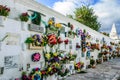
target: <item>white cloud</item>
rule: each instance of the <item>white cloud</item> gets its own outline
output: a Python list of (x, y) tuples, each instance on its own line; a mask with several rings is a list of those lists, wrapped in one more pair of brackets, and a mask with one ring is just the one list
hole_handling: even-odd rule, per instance
[(102, 28), (101, 29), (103, 30), (108, 28), (110, 30), (107, 30), (107, 32), (110, 31), (111, 27), (114, 22), (119, 21), (120, 17), (119, 13), (120, 14), (119, 8), (120, 10), (120, 7), (118, 3), (117, 4), (117, 0), (101, 0), (100, 2), (92, 6), (94, 9), (97, 16), (98, 14), (98, 18), (102, 25)]
[(53, 8), (54, 10), (59, 12), (64, 15), (69, 14), (73, 14), (73, 12), (75, 9), (75, 8), (84, 4), (88, 3), (89, 0), (65, 0), (61, 1), (55, 2)]
[[(114, 23), (119, 21), (120, 23), (119, 19), (120, 21), (120, 13), (119, 8), (120, 10), (120, 4), (119, 6), (120, 1), (116, 0), (100, 0), (99, 2), (93, 5), (90, 6), (93, 7), (96, 15), (98, 15), (98, 19), (99, 21), (102, 25), (101, 30), (103, 31), (110, 32), (113, 22)], [(55, 2), (54, 7), (53, 5), (53, 9), (65, 15), (68, 14), (73, 14), (73, 10), (74, 11), (76, 7), (80, 7), (82, 4), (90, 3), (94, 3), (93, 1), (95, 0), (62, 0), (64, 1)]]
[(63, 1), (65, 2), (56, 2), (53, 7), (53, 9), (65, 15), (68, 13), (73, 13), (73, 12), (75, 8), (75, 4), (71, 2), (67, 1)]

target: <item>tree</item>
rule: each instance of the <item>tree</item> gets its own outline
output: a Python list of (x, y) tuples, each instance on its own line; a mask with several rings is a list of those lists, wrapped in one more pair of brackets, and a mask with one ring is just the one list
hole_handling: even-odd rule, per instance
[(76, 20), (81, 23), (97, 31), (99, 31), (99, 30), (101, 26), (102, 25), (98, 22), (97, 18), (98, 18), (94, 13), (93, 8), (91, 8), (88, 6), (83, 6), (79, 8), (76, 8), (75, 13), (74, 11), (75, 15), (75, 20)]

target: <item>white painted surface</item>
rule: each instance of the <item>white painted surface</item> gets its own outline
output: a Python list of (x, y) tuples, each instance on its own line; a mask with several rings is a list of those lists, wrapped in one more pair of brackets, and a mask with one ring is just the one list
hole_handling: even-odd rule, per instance
[[(4, 25), (5, 26), (1, 26), (0, 24), (0, 39), (2, 39), (6, 34), (7, 33), (12, 33), (20, 35), (18, 36), (19, 38), (18, 45), (6, 45), (6, 41), (5, 39), (2, 43), (1, 41), (0, 59), (0, 67), (4, 67), (4, 57), (7, 56), (13, 56), (18, 55), (19, 57), (18, 65), (23, 65), (23, 70), (26, 71), (26, 65), (29, 63), (31, 67), (30, 68), (28, 72), (30, 72), (32, 68), (38, 67), (40, 66), (40, 62), (44, 62), (44, 60), (42, 50), (28, 50), (27, 46), (28, 45), (24, 43), (27, 37), (28, 37), (33, 34), (39, 34), (41, 33), (33, 32), (28, 30), (28, 23), (31, 23), (29, 22), (25, 23), (21, 25), (21, 21), (19, 21), (18, 17), (20, 13), (25, 12), (29, 9), (30, 9), (41, 12), (42, 13), (46, 15), (47, 16), (43, 18), (46, 23), (49, 18), (54, 16), (56, 18), (56, 22), (66, 23), (67, 24), (69, 22), (73, 24), (75, 28), (75, 29), (79, 29), (78, 28), (83, 30), (84, 29), (91, 34), (92, 38), (88, 41), (95, 42), (96, 39), (99, 39), (101, 42), (103, 37), (104, 37), (107, 43), (108, 43), (113, 40), (108, 37), (101, 34), (89, 28), (84, 25), (77, 22), (64, 16), (59, 13), (52, 10), (42, 5), (37, 3), (32, 0), (0, 0), (0, 4), (6, 5), (12, 9), (12, 11), (16, 11), (15, 12), (11, 12), (9, 18), (5, 18), (7, 19), (3, 21)], [(22, 71), (19, 71), (19, 67), (21, 66), (18, 66), (18, 68), (9, 69), (5, 69), (3, 75), (0, 75), (0, 79), (7, 80), (11, 78), (15, 79), (16, 78), (20, 78), (21, 76)], [(71, 50), (73, 53), (76, 52), (78, 56), (77, 57), (77, 61), (81, 61), (84, 62), (85, 66), (84, 69), (86, 69), (86, 65), (90, 64), (89, 63), (89, 60), (86, 60), (86, 53), (84, 53), (85, 55), (83, 58), (81, 55), (81, 50), (76, 51), (75, 46), (78, 41), (79, 45), (81, 41), (80, 37), (72, 39), (68, 38), (68, 39), (72, 40), (72, 45), (73, 49)], [(40, 61), (38, 62), (32, 62), (31, 59), (31, 55), (35, 52), (39, 52), (42, 56)], [(64, 44), (60, 44), (60, 48), (61, 50), (65, 50), (67, 54), (70, 51), (69, 46), (70, 45), (66, 45), (66, 50)], [(97, 59), (98, 51), (96, 51), (90, 54), (93, 56), (94, 56), (95, 59)], [(48, 80), (58, 80), (53, 76), (47, 79)], [(61, 36), (63, 40), (65, 39), (64, 35), (62, 34)], [(47, 47), (47, 50), (50, 51), (49, 47)], [(66, 29), (67, 32), (68, 30), (68, 28), (64, 28)], [(42, 26), (44, 27), (43, 23)], [(43, 65), (44, 67), (44, 64)]]

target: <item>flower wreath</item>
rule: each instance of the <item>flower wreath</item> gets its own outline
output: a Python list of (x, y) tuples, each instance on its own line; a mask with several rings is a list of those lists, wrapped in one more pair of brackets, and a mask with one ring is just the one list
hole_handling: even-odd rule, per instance
[(41, 57), (40, 53), (34, 53), (32, 56), (32, 61), (34, 62), (38, 62), (39, 61)]

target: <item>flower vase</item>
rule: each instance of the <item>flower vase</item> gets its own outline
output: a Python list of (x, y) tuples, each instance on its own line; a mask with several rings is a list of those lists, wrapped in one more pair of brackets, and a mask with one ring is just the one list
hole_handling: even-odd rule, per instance
[(22, 21), (21, 24), (21, 30), (25, 31), (28, 25), (27, 23)]
[(3, 27), (4, 25), (4, 20), (7, 19), (3, 16), (0, 16), (0, 26)]

